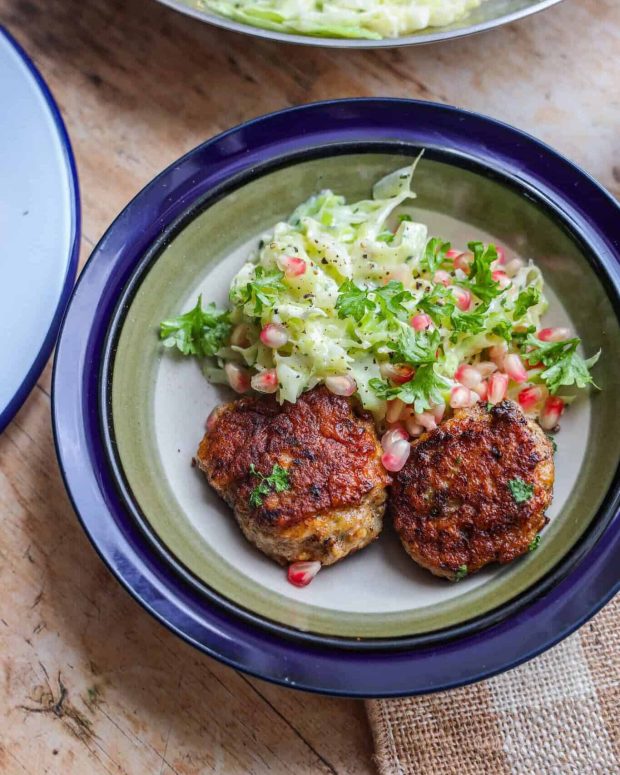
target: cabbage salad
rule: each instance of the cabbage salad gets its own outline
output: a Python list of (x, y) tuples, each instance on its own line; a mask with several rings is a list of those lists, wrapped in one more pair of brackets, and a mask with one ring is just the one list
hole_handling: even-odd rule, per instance
[(356, 395), (381, 426), (401, 427), (414, 437), (436, 426), (450, 409), (469, 407), (480, 401), (492, 405), (510, 397), (547, 430), (557, 429), (559, 418), (572, 397), (564, 393), (567, 387), (585, 388), (593, 382), (589, 370), (599, 355), (584, 360), (579, 352), (580, 340), (564, 327), (542, 328), (541, 317), (547, 308), (542, 273), (534, 263), (508, 256), (502, 248), (476, 241), (456, 248), (442, 238), (428, 236), (426, 225), (416, 222), (405, 206), (415, 197), (411, 187), (415, 164), (390, 174), (375, 184), (371, 199), (351, 203), (328, 189), (310, 198), (260, 240), (256, 250), (235, 276), (230, 287), (230, 310), (219, 310), (199, 298), (193, 310), (161, 323), (160, 334), (163, 344), (202, 359), (205, 375), (214, 382), (229, 384), (236, 392), (274, 393), (279, 402), (295, 402), (302, 392), (322, 383), (336, 395)]
[(376, 39), (398, 37), (430, 27), (448, 25), (462, 18), (472, 9), (480, 5), (483, 0), (199, 0), (201, 6), (221, 16), (230, 18), (238, 22), (275, 31), (322, 37)]

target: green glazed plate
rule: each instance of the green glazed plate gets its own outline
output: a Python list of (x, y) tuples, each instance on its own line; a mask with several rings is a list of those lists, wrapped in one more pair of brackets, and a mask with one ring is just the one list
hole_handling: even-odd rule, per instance
[(577, 399), (563, 419), (558, 444), (555, 496), (539, 549), (508, 567), (488, 569), (455, 585), (419, 569), (406, 555), (389, 526), (372, 546), (319, 574), (310, 586), (299, 590), (288, 583), (284, 571), (245, 541), (229, 508), (212, 492), (192, 461), (212, 407), (232, 396), (226, 389), (208, 384), (196, 362), (163, 350), (158, 341), (158, 322), (193, 306), (198, 293), (221, 306), (226, 305), (229, 282), (261, 234), (313, 193), (328, 187), (351, 198), (368, 197), (373, 181), (411, 161), (410, 156), (364, 152), (334, 155), (291, 163), (243, 182), (216, 200), (195, 209), (153, 252), (141, 280), (123, 307), (118, 330), (110, 332), (116, 345), (111, 367), (111, 415), (108, 420), (120, 469), (134, 506), (182, 568), (225, 600), (262, 619), (311, 634), (355, 638), (393, 638), (434, 632), (469, 622), (517, 598), (546, 576), (587, 530), (613, 478), (620, 451), (620, 420), (610, 386), (620, 383), (618, 359), (610, 356), (620, 351), (620, 331), (610, 300), (577, 239), (551, 210), (511, 184), (467, 163), (436, 153), (427, 154), (418, 166), (414, 187), (419, 195), (410, 213), (458, 247), (473, 238), (497, 241), (511, 254), (535, 259), (545, 275), (551, 306), (544, 321), (550, 325), (569, 325), (582, 337), (588, 354), (604, 349), (594, 376), (602, 391)]

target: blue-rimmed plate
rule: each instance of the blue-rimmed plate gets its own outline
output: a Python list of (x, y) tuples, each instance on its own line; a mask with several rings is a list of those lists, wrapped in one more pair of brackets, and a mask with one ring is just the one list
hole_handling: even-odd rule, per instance
[(32, 62), (4, 28), (0, 28), (0, 143), (0, 305), (4, 321), (0, 329), (0, 432), (10, 421), (32, 388), (51, 352), (73, 283), (77, 266), (79, 243), (79, 196), (76, 170), (67, 134), (58, 109), (49, 90)]
[[(173, 439), (160, 443), (147, 427), (164, 407), (148, 390), (158, 359), (151, 347), (157, 330), (149, 316), (149, 297), (165, 305), (166, 295), (187, 293), (186, 267), (191, 264), (195, 280), (214, 292), (218, 279), (211, 266), (226, 267), (226, 251), (247, 237), (237, 212), (237, 229), (227, 227), (221, 210), (238, 210), (247, 195), (255, 208), (243, 204), (246, 219), (259, 229), (267, 197), (260, 181), (270, 181), (271, 191), (286, 190), (297, 181), (316, 187), (348, 158), (360, 175), (338, 176), (344, 185), (371, 184), (373, 165), (388, 163), (384, 156), (413, 157), (422, 146), (428, 150), (417, 202), (431, 211), (458, 214), (473, 230), (491, 226), (514, 249), (522, 249), (540, 260), (551, 287), (589, 347), (613, 348), (618, 334), (618, 250), (620, 234), (618, 205), (588, 177), (538, 141), (492, 120), (444, 106), (400, 100), (352, 100), (311, 105), (263, 117), (224, 134), (192, 151), (145, 188), (111, 226), (84, 270), (66, 317), (59, 345), (54, 378), (54, 424), (58, 452), (67, 486), (87, 533), (116, 576), (152, 614), (200, 649), (234, 666), (273, 681), (316, 691), (362, 696), (386, 696), (438, 690), (486, 677), (523, 661), (565, 636), (603, 605), (618, 587), (619, 575), (614, 554), (620, 546), (618, 446), (601, 438), (614, 422), (612, 389), (618, 377), (614, 359), (602, 362), (600, 380), (605, 389), (582, 418), (582, 460), (560, 489), (569, 519), (557, 516), (557, 531), (530, 563), (530, 583), (502, 584), (507, 593), (455, 626), (400, 629), (384, 639), (379, 628), (360, 639), (338, 635), (328, 620), (287, 621), (286, 608), (280, 618), (237, 594), (244, 583), (254, 589), (266, 582), (259, 567), (251, 579), (237, 567), (231, 551), (218, 577), (217, 544), (205, 549), (206, 571), (188, 557), (150, 498), (148, 457), (161, 458)], [(179, 508), (179, 536), (184, 512), (172, 466), (164, 465), (166, 485)], [(346, 584), (350, 569), (372, 557), (372, 549), (342, 564), (341, 584)], [(137, 389), (146, 403), (123, 415), (123, 398)], [(205, 501), (205, 520), (232, 520)], [(188, 414), (200, 395), (179, 391)], [(133, 416), (145, 443), (131, 446)], [(178, 280), (166, 280), (166, 263), (176, 261)], [(195, 249), (205, 251), (204, 271), (195, 269)], [(478, 593), (463, 585), (463, 605), (467, 607)], [(136, 358), (141, 360), (134, 379), (124, 379)], [(222, 582), (232, 563), (234, 588)], [(131, 357), (131, 337), (144, 342)], [(363, 600), (363, 578), (360, 574), (356, 593)], [(401, 584), (414, 584), (404, 571)], [(371, 615), (360, 609), (362, 622)], [(174, 387), (164, 379), (163, 390)]]

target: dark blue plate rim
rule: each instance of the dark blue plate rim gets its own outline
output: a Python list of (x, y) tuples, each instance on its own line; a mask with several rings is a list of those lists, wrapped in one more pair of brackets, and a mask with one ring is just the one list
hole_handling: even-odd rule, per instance
[(165, 228), (201, 194), (241, 171), (268, 159), (313, 145), (336, 143), (352, 139), (405, 141), (411, 144), (443, 146), (470, 155), (532, 186), (561, 206), (565, 218), (582, 234), (609, 274), (617, 279), (620, 253), (620, 207), (594, 180), (555, 152), (528, 135), (486, 117), (441, 105), (407, 100), (363, 99), (317, 103), (274, 113), (241, 125), (199, 146), (155, 178), (122, 212), (94, 251), (79, 279), (62, 327), (53, 374), (53, 416), (55, 441), (65, 483), (82, 524), (99, 554), (128, 591), (155, 617), (194, 646), (230, 665), (273, 682), (328, 694), (367, 697), (387, 697), (438, 691), (485, 678), (519, 664), (556, 643), (593, 615), (620, 588), (620, 573), (614, 556), (620, 547), (620, 515), (616, 512), (604, 534), (587, 555), (557, 586), (517, 614), (481, 632), (442, 644), (402, 651), (346, 651), (284, 639), (251, 625), (219, 608), (178, 577), (152, 550), (120, 499), (105, 458), (98, 411), (99, 358), (119, 290), (125, 286), (137, 261)]
[(52, 116), (64, 153), (67, 173), (71, 191), (71, 242), (64, 281), (53, 318), (43, 342), (30, 367), (12, 398), (0, 413), (0, 433), (6, 428), (27, 398), (41, 373), (53, 349), (65, 310), (70, 298), (78, 266), (81, 218), (79, 187), (77, 169), (67, 130), (56, 102), (47, 84), (29, 56), (4, 26), (0, 25), (0, 31), (23, 61), (34, 78)]

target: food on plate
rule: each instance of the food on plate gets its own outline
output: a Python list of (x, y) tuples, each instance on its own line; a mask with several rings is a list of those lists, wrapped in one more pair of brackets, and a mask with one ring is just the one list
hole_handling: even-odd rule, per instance
[[(281, 564), (296, 563), (329, 565), (370, 544), (380, 534), (390, 478), (381, 463), (381, 450), (372, 419), (361, 407), (356, 399), (335, 395), (322, 386), (305, 393), (294, 403), (279, 404), (274, 396), (251, 396), (217, 407), (208, 420), (206, 432), (198, 450), (196, 462), (218, 494), (229, 503), (246, 538), (266, 554)], [(293, 567), (289, 575), (292, 581), (303, 581), (309, 569)]]
[[(369, 427), (357, 406), (371, 413), (381, 437), (381, 462), (386, 471), (396, 473), (412, 464), (435, 436), (428, 433), (465, 422), (490, 423), (489, 432), (501, 421), (533, 440), (559, 430), (559, 421), (578, 390), (594, 384), (590, 371), (600, 355), (582, 358), (580, 340), (563, 326), (542, 325), (541, 318), (547, 308), (541, 271), (535, 264), (494, 245), (473, 241), (457, 248), (439, 237), (429, 237), (426, 226), (413, 218), (411, 181), (417, 162), (377, 181), (370, 199), (350, 203), (328, 189), (310, 198), (260, 239), (256, 249), (232, 280), (227, 311), (199, 301), (185, 313), (161, 322), (160, 335), (164, 345), (200, 359), (206, 378), (227, 385), (239, 394), (264, 395), (226, 406), (214, 427), (230, 425), (235, 417), (273, 417), (275, 425), (304, 411), (315, 396), (355, 414), (357, 422)], [(279, 459), (252, 457), (242, 442), (244, 470), (234, 463), (235, 476), (223, 485), (213, 474), (216, 457), (204, 458), (209, 480), (236, 508), (244, 531), (259, 547), (282, 562), (310, 558), (328, 564), (331, 548), (321, 560), (314, 527), (286, 542), (264, 527), (264, 519), (233, 498), (241, 476), (246, 490), (253, 480), (250, 465), (255, 465), (255, 486), (267, 481)], [(463, 564), (469, 573), (491, 560), (492, 548)], [(216, 450), (207, 434), (198, 457)], [(290, 493), (269, 493), (269, 498), (289, 504)], [(349, 553), (349, 527), (343, 545), (336, 543), (336, 552)], [(524, 527), (524, 534), (543, 520), (542, 512)], [(307, 513), (299, 503), (305, 519), (318, 514), (310, 500)], [(481, 407), (502, 406), (500, 412), (480, 415)], [(254, 434), (253, 426), (245, 425), (238, 438)], [(498, 531), (507, 530), (498, 513), (494, 514)], [(493, 550), (503, 562), (511, 551)], [(455, 578), (454, 567), (447, 565), (445, 575)], [(510, 469), (509, 458), (494, 467)], [(317, 435), (309, 437), (310, 448), (319, 441)], [(222, 436), (224, 450), (234, 442)], [(472, 448), (470, 466), (479, 463)], [(515, 557), (524, 544), (515, 540)], [(340, 467), (342, 460), (320, 463)], [(323, 525), (331, 536), (334, 524)], [(332, 502), (319, 508), (334, 509)], [(422, 438), (420, 447), (410, 441)]]
[(471, 408), (458, 409), (451, 418), (437, 428), (425, 433), (412, 444), (411, 454), (405, 466), (395, 477), (389, 497), (389, 509), (402, 544), (412, 559), (436, 575), (456, 580), (473, 573), (490, 563), (507, 563), (537, 547), (541, 530), (547, 522), (545, 511), (551, 502), (554, 477), (553, 447), (540, 425), (525, 416), (515, 402), (505, 400), (497, 404), (480, 403)]
[(219, 15), (230, 18), (238, 22), (274, 31), (322, 37), (376, 39), (398, 37), (427, 28), (451, 24), (467, 15), (470, 10), (479, 6), (483, 0), (200, 0), (201, 6)]

